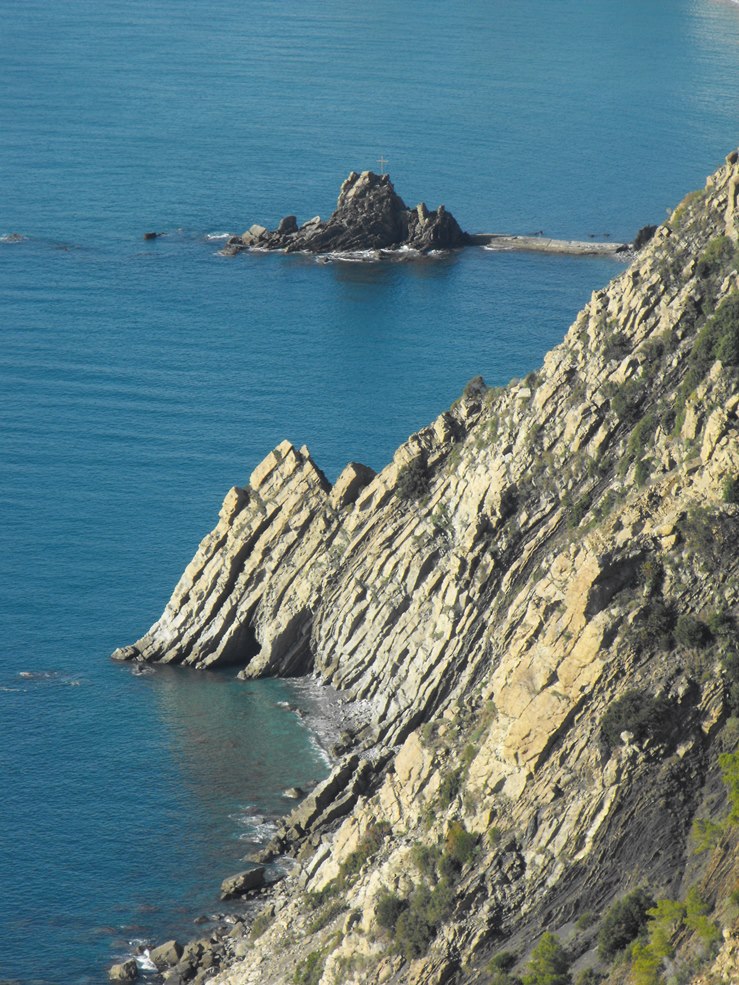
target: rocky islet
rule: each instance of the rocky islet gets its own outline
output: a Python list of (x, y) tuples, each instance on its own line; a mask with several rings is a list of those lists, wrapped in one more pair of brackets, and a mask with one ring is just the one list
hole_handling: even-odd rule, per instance
[(325, 221), (318, 216), (299, 226), (294, 215), (284, 217), (273, 231), (255, 223), (243, 236), (230, 238), (222, 252), (232, 254), (251, 249), (321, 254), (404, 249), (425, 253), (435, 250), (447, 250), (465, 245), (470, 239), (443, 205), (431, 211), (422, 203), (410, 210), (397, 194), (388, 175), (366, 171), (359, 173), (353, 171), (341, 185), (335, 212)]

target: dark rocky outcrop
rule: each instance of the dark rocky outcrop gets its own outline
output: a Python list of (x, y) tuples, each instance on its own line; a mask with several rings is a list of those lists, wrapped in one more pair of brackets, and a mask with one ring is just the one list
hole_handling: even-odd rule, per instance
[(470, 239), (443, 205), (431, 211), (422, 203), (410, 210), (397, 194), (388, 174), (378, 175), (370, 171), (359, 173), (352, 171), (341, 187), (336, 210), (326, 222), (316, 217), (298, 227), (296, 216), (288, 215), (281, 220), (276, 230), (271, 231), (255, 223), (243, 236), (230, 239), (224, 252), (232, 254), (249, 249), (272, 250), (318, 254), (406, 248), (424, 253), (455, 248), (465, 245)]

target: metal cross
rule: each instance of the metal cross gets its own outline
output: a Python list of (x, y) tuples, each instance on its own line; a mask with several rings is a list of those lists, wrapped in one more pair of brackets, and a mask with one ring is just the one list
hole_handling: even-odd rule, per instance
[(376, 161), (380, 166), (381, 170), (381, 174), (386, 174), (385, 167), (389, 162), (382, 155), (381, 158)]

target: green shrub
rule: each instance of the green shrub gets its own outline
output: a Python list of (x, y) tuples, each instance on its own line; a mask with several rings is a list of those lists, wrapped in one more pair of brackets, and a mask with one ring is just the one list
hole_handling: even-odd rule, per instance
[(645, 367), (651, 372), (654, 372), (661, 363), (665, 353), (667, 336), (663, 335), (648, 339), (643, 345), (641, 350)]
[(660, 599), (650, 599), (642, 608), (639, 619), (635, 627), (635, 641), (644, 648), (662, 650), (671, 649), (673, 644), (672, 631), (675, 624), (675, 617), (672, 608)]
[(685, 922), (687, 927), (699, 936), (703, 943), (710, 944), (720, 939), (721, 933), (715, 922), (709, 919), (710, 907), (702, 897), (696, 886), (693, 886), (688, 893), (685, 902), (686, 909)]
[(719, 610), (710, 614), (707, 621), (708, 627), (712, 635), (718, 639), (728, 638), (730, 639), (734, 638), (735, 628), (735, 621), (731, 613), (724, 610)]
[(576, 920), (575, 925), (578, 930), (583, 930), (587, 929), (597, 922), (598, 918), (596, 913), (590, 910), (589, 910), (582, 913)]
[(453, 770), (446, 773), (441, 781), (438, 793), (438, 799), (442, 809), (448, 808), (457, 796), (461, 787), (461, 778), (458, 772)]
[(434, 935), (434, 928), (424, 915), (424, 906), (414, 906), (412, 902), (409, 907), (400, 914), (397, 921), (394, 938), (399, 951), (408, 960), (412, 960), (425, 954)]
[(429, 878), (435, 877), (441, 854), (440, 850), (435, 846), (427, 846), (418, 842), (411, 848), (411, 857), (413, 862), (421, 874)]
[(730, 713), (734, 715), (739, 715), (739, 650), (733, 648), (725, 650), (722, 654), (722, 663), (727, 682), (727, 701)]
[(646, 926), (648, 910), (653, 907), (655, 902), (650, 893), (643, 889), (637, 889), (613, 904), (603, 918), (597, 936), (599, 957), (605, 961), (610, 961), (616, 954), (634, 941)]
[(630, 350), (630, 344), (626, 336), (621, 332), (616, 331), (606, 336), (603, 351), (603, 355), (607, 361), (620, 361)]
[(446, 920), (449, 916), (453, 908), (455, 896), (453, 882), (442, 877), (431, 892), (425, 907), (424, 916), (429, 922), (434, 927)]
[(655, 906), (648, 911), (648, 942), (636, 941), (631, 950), (631, 975), (635, 985), (658, 985), (661, 979), (663, 959), (674, 956), (673, 941), (677, 933), (683, 927), (686, 909), (684, 904), (678, 901), (663, 899), (657, 902)]
[(662, 966), (662, 956), (655, 954), (648, 944), (637, 942), (632, 946), (631, 957), (631, 968), (634, 985), (659, 985)]
[(671, 730), (672, 705), (665, 699), (655, 697), (643, 691), (631, 690), (611, 704), (604, 715), (601, 725), (601, 737), (608, 750), (614, 749), (621, 741), (620, 736), (623, 731), (631, 732), (637, 741), (643, 741), (648, 738), (665, 739)]
[(449, 827), (445, 841), (445, 853), (462, 866), (468, 862), (474, 855), (477, 842), (477, 838), (465, 829), (464, 825), (458, 821), (453, 821)]
[(487, 985), (521, 985), (520, 979), (512, 974), (512, 970), (517, 960), (516, 955), (507, 951), (502, 951), (495, 955), (489, 962), (487, 966), (487, 972), (489, 977), (487, 981)]
[(391, 833), (391, 826), (386, 822), (380, 822), (370, 825), (354, 851), (350, 853), (340, 866), (340, 873), (338, 879), (339, 884), (343, 885), (352, 880), (357, 875), (368, 860), (379, 851), (385, 840)]
[(701, 854), (716, 847), (723, 833), (723, 828), (721, 824), (706, 818), (695, 818), (692, 823), (690, 835), (694, 854)]
[(724, 784), (727, 790), (729, 805), (728, 816), (722, 821), (717, 822), (707, 818), (695, 818), (691, 828), (691, 837), (694, 853), (701, 853), (712, 849), (718, 844), (728, 827), (739, 824), (739, 750), (719, 755), (718, 760)]
[(728, 236), (722, 235), (711, 240), (696, 264), (695, 272), (697, 277), (704, 279), (722, 274), (729, 264), (734, 254), (734, 244)]
[(641, 406), (644, 396), (643, 384), (639, 381), (631, 380), (625, 383), (613, 393), (610, 399), (610, 405), (613, 412), (621, 423), (632, 425), (638, 421)]
[(339, 915), (348, 909), (348, 904), (344, 897), (335, 897), (326, 904), (308, 924), (308, 932), (312, 934), (321, 930), (327, 926)]
[(575, 985), (599, 985), (603, 980), (603, 976), (593, 968), (588, 968), (582, 970), (578, 975), (575, 981)]
[(490, 961), (488, 966), (490, 970), (496, 970), (506, 972), (510, 972), (515, 965), (517, 960), (516, 954), (508, 951), (500, 951)]
[(424, 456), (419, 455), (400, 469), (395, 490), (397, 496), (407, 502), (417, 502), (428, 494), (430, 487), (430, 477)]
[(706, 323), (697, 335), (691, 354), (691, 363), (701, 374), (701, 379), (717, 358), (725, 365), (733, 366), (739, 364), (739, 293), (735, 292), (725, 297), (714, 314)]
[(457, 880), (461, 871), (461, 865), (457, 859), (445, 852), (440, 858), (438, 870), (440, 878), (452, 883)]
[(674, 430), (676, 419), (676, 410), (674, 406), (666, 406), (661, 410), (659, 422), (661, 428), (665, 434), (670, 434)]
[(509, 972), (495, 969), (488, 969), (489, 976), (486, 980), (486, 985), (521, 985), (521, 979)]
[(679, 526), (688, 547), (699, 554), (711, 554), (714, 544), (713, 526), (710, 515), (707, 510), (694, 506), (680, 522)]
[(378, 898), (375, 908), (375, 914), (378, 925), (384, 929), (389, 931), (394, 932), (400, 915), (404, 912), (408, 905), (407, 901), (388, 891), (384, 891)]
[(660, 899), (648, 912), (649, 921), (648, 926), (649, 944), (660, 957), (673, 956), (674, 952), (673, 941), (684, 920), (685, 914), (685, 906), (682, 902), (669, 899)]
[(627, 443), (627, 451), (630, 457), (637, 458), (641, 456), (647, 447), (656, 430), (657, 422), (655, 415), (651, 413), (647, 413), (636, 425), (631, 434)]
[(644, 458), (637, 461), (634, 473), (634, 480), (638, 488), (644, 486), (650, 475), (652, 467), (652, 460)]
[(304, 897), (306, 904), (310, 910), (317, 910), (328, 901), (336, 896), (339, 890), (339, 880), (335, 879), (330, 882), (319, 891), (311, 891), (306, 893)]
[(542, 937), (533, 952), (522, 980), (524, 985), (571, 985), (572, 980), (569, 971), (569, 960), (565, 950), (555, 935), (547, 932)]
[(686, 402), (713, 364), (718, 358), (726, 366), (739, 366), (739, 293), (735, 292), (724, 299), (712, 317), (708, 319), (696, 336), (690, 355), (686, 375), (677, 392), (675, 403), (675, 421), (673, 431), (676, 437), (680, 433), (684, 420)]
[(721, 768), (722, 778), (728, 793), (730, 809), (728, 820), (730, 824), (739, 824), (739, 750), (733, 753), (724, 753), (719, 756), (719, 764)]
[(711, 634), (707, 625), (700, 620), (691, 616), (683, 614), (678, 617), (674, 631), (675, 642), (681, 646), (695, 648), (700, 648), (706, 646), (711, 640)]
[(300, 961), (296, 967), (293, 977), (293, 982), (297, 985), (318, 985), (323, 972), (325, 961), (325, 955), (319, 951), (313, 951), (308, 954), (306, 958)]
[(649, 558), (641, 565), (641, 577), (645, 588), (649, 595), (659, 595), (663, 588), (665, 573), (664, 566), (660, 560), (656, 558)]
[(722, 485), (722, 498), (724, 502), (734, 504), (739, 503), (739, 477), (728, 476), (724, 478)]
[(591, 494), (586, 494), (571, 505), (566, 499), (564, 503), (566, 514), (566, 518), (567, 526), (571, 529), (577, 528), (587, 514), (591, 504)]

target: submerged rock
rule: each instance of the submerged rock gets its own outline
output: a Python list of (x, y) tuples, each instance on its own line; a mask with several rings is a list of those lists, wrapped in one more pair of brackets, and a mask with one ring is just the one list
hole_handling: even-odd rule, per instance
[(435, 210), (429, 210), (423, 202), (410, 210), (397, 194), (388, 175), (378, 175), (371, 171), (359, 173), (353, 171), (342, 184), (335, 212), (324, 222), (317, 216), (299, 227), (294, 215), (285, 216), (273, 232), (255, 223), (243, 236), (231, 238), (224, 252), (233, 254), (245, 249), (280, 250), (287, 252), (340, 253), (406, 248), (425, 253), (434, 250), (455, 248), (465, 245), (470, 239), (442, 204)]

